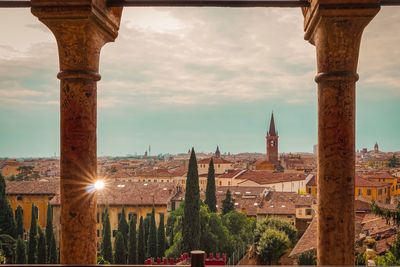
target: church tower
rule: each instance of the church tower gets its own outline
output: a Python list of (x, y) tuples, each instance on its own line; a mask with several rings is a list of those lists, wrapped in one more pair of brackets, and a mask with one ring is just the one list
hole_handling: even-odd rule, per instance
[(269, 162), (274, 164), (278, 164), (278, 139), (279, 137), (275, 129), (274, 116), (272, 111), (272, 113), (269, 127), (269, 131), (267, 133), (266, 140), (267, 160)]

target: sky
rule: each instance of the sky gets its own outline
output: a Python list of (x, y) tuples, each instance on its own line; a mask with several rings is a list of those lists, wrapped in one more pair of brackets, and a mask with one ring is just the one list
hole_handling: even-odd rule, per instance
[[(118, 39), (113, 43), (108, 43), (101, 51), (100, 70), (102, 78), (98, 85), (98, 156), (118, 156), (141, 154), (151, 145), (152, 154), (186, 152), (191, 147), (202, 152), (212, 152), (218, 144), (223, 152), (265, 152), (265, 136), (272, 110), (279, 135), (279, 152), (311, 152), (317, 141), (317, 116), (315, 47), (305, 41), (303, 35), (303, 19), (300, 9), (258, 8), (231, 9), (227, 8), (124, 8)], [(0, 157), (38, 157), (59, 155), (59, 82), (56, 77), (59, 68), (56, 42), (51, 32), (31, 14), (29, 9), (0, 9)], [(376, 141), (384, 151), (400, 151), (400, 36), (398, 26), (400, 22), (400, 7), (384, 7), (363, 33), (358, 70), (360, 77), (357, 87), (357, 112), (356, 133), (357, 149), (372, 148)]]

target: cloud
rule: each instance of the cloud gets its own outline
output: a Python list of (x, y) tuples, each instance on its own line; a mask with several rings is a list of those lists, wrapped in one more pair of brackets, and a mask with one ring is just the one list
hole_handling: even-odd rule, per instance
[[(316, 71), (315, 48), (303, 39), (303, 17), (298, 9), (273, 9), (251, 8), (238, 9), (210, 8), (125, 8), (119, 36), (115, 42), (108, 44), (103, 48), (100, 66), (102, 78), (98, 85), (99, 108), (128, 108), (133, 105), (144, 108), (164, 108), (170, 106), (193, 106), (218, 105), (222, 101), (226, 103), (247, 103), (275, 99), (279, 101), (295, 104), (312, 102), (315, 97), (316, 84), (313, 80)], [(37, 98), (36, 104), (58, 103), (58, 59), (55, 41), (49, 30), (33, 17), (21, 12), (16, 12), (14, 17), (7, 13), (8, 19), (20, 18), (12, 33), (6, 30), (6, 38), (0, 42), (0, 89), (2, 93), (2, 102), (16, 104), (15, 99), (31, 101)], [(376, 19), (367, 28), (362, 44), (360, 59), (360, 85), (366, 95), (371, 94), (378, 88), (381, 93), (398, 95), (400, 62), (390, 58), (398, 58), (400, 51), (395, 44), (400, 43), (400, 37), (395, 34), (399, 18), (394, 9), (383, 9)], [(26, 34), (22, 37), (14, 38), (15, 32)], [(4, 93), (12, 89), (12, 93)]]

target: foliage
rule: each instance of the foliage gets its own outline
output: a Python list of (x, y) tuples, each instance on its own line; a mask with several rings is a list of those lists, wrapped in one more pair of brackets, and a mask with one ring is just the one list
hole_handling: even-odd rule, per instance
[(37, 261), (37, 248), (38, 244), (37, 239), (38, 232), (36, 210), (36, 208), (34, 204), (32, 204), (31, 215), (32, 213), (31, 219), (31, 223), (29, 232), (28, 251), (28, 264), (35, 264)]
[(206, 194), (206, 198), (204, 203), (208, 206), (210, 211), (213, 212), (217, 212), (217, 206), (216, 208), (217, 202), (216, 195), (215, 176), (215, 172), (214, 167), (213, 158), (210, 159), (207, 179)]
[(48, 261), (50, 260), (51, 250), (51, 245), (53, 236), (54, 238), (53, 225), (53, 213), (52, 206), (49, 204), (48, 203), (47, 210), (47, 218), (45, 232), (46, 237), (47, 251)]
[(6, 196), (6, 186), (4, 177), (0, 174), (0, 227), (0, 234), (6, 234), (12, 236), (10, 237), (16, 238), (17, 234), (16, 224), (15, 221), (12, 208)]
[(117, 264), (126, 264), (126, 251), (124, 241), (124, 239), (121, 232), (119, 231), (118, 231), (115, 238), (115, 246), (114, 263)]
[(146, 257), (148, 256), (147, 251), (148, 253), (148, 240), (150, 224), (150, 217), (148, 214), (144, 219), (143, 221), (144, 235), (145, 256)]
[(129, 227), (126, 218), (125, 208), (123, 206), (122, 210), (121, 215), (118, 222), (118, 231), (121, 232), (123, 239), (126, 250), (127, 248), (128, 242), (127, 238), (128, 238)]
[(200, 219), (199, 215), (200, 207), (200, 200), (199, 179), (197, 166), (197, 162), (195, 152), (193, 147), (190, 155), (189, 164), (187, 176), (185, 198), (184, 215), (182, 221), (182, 246), (183, 252), (189, 252), (193, 250), (199, 249), (200, 245)]
[(226, 193), (226, 197), (225, 198), (222, 202), (222, 214), (226, 214), (230, 212), (235, 210), (234, 201), (232, 197), (231, 191), (228, 189)]
[(268, 229), (275, 229), (284, 232), (288, 237), (290, 242), (290, 246), (294, 246), (295, 243), (296, 245), (297, 237), (297, 230), (289, 221), (275, 217), (269, 217), (264, 220), (260, 222), (257, 223), (257, 226), (255, 232), (255, 243), (257, 243), (261, 238), (263, 233)]
[(145, 247), (144, 224), (142, 215), (140, 218), (138, 234), (138, 263), (140, 264), (144, 264), (145, 258), (146, 249)]
[(29, 166), (29, 165), (27, 166), (21, 166), (17, 168), (18, 173), (15, 177), (16, 182), (17, 181), (32, 180), (36, 179), (40, 177), (38, 172), (36, 171), (34, 171), (34, 166)]
[(22, 207), (18, 205), (17, 209), (16, 210), (16, 222), (17, 236), (19, 237), (23, 237), (24, 232), (23, 217), (23, 211)]
[(17, 240), (16, 248), (15, 263), (18, 264), (26, 264), (27, 262), (26, 247), (25, 242), (21, 239), (20, 235)]
[(166, 239), (165, 235), (164, 218), (164, 214), (160, 214), (160, 220), (157, 235), (157, 256), (161, 258), (164, 256), (166, 248)]
[(101, 254), (106, 262), (114, 263), (113, 262), (112, 248), (111, 237), (111, 229), (108, 211), (107, 207), (104, 212), (103, 221), (103, 231), (102, 235)]
[(376, 257), (375, 260), (376, 265), (379, 266), (394, 266), (399, 265), (400, 262), (397, 260), (391, 251), (387, 251), (384, 255)]
[(133, 215), (129, 222), (129, 227), (128, 246), (128, 258), (127, 263), (130, 264), (137, 264), (137, 246), (136, 227), (136, 217), (134, 216)]
[(46, 239), (41, 227), (38, 227), (38, 246), (37, 259), (37, 263), (39, 264), (43, 264), (47, 263), (47, 252)]
[(398, 158), (394, 155), (393, 154), (392, 158), (389, 159), (388, 166), (390, 168), (395, 168), (400, 164)]
[(223, 223), (228, 229), (231, 234), (238, 239), (248, 244), (252, 243), (254, 238), (254, 232), (256, 225), (256, 219), (247, 217), (243, 212), (232, 211), (222, 216)]
[(355, 265), (358, 266), (363, 266), (367, 265), (367, 261), (366, 254), (364, 253), (356, 253), (355, 258)]
[(153, 205), (152, 212), (150, 218), (149, 233), (147, 243), (147, 255), (152, 258), (156, 258), (157, 256), (157, 230), (155, 218), (155, 209)]
[(270, 228), (263, 232), (260, 238), (256, 247), (256, 252), (259, 257), (262, 264), (277, 264), (279, 259), (285, 252), (290, 246), (290, 241), (287, 235), (283, 232), (273, 228)]
[(309, 250), (311, 251), (307, 251), (300, 254), (297, 259), (297, 264), (300, 265), (317, 265), (316, 253), (315, 250)]
[(376, 215), (382, 218), (386, 219), (387, 223), (388, 223), (392, 222), (398, 226), (400, 226), (400, 202), (398, 205), (396, 209), (394, 210), (383, 208), (379, 206), (373, 201), (371, 204), (371, 211)]
[(58, 260), (58, 254), (57, 247), (55, 239), (54, 232), (53, 233), (50, 242), (50, 248), (48, 257), (48, 261), (50, 264), (54, 264), (59, 263)]
[(97, 264), (102, 265), (108, 265), (111, 263), (105, 260), (104, 259), (100, 254), (97, 258)]
[(0, 234), (0, 254), (4, 256), (5, 257), (4, 260), (7, 258), (11, 258), (12, 257), (14, 253), (14, 249), (16, 241), (12, 236), (5, 234)]

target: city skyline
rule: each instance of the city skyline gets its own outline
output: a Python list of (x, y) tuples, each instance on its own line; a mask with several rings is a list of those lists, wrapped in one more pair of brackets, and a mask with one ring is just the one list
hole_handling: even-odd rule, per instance
[[(193, 145), (198, 152), (212, 152), (218, 144), (223, 152), (265, 152), (265, 137), (271, 113), (273, 109), (280, 138), (280, 152), (311, 152), (317, 138), (317, 123), (315, 71), (315, 48), (303, 40), (301, 25), (302, 17), (300, 10), (256, 9), (137, 8), (124, 11), (119, 37), (115, 43), (107, 44), (102, 51), (100, 72), (103, 78), (98, 85), (98, 155), (122, 156), (135, 153), (142, 154), (151, 144), (152, 154), (185, 152)], [(56, 44), (53, 35), (26, 10), (0, 10), (0, 16), (16, 25), (11, 29), (5, 24), (0, 26), (4, 37), (0, 42), (0, 157), (34, 157), (59, 155), (59, 82), (56, 78), (58, 64)], [(400, 94), (398, 79), (400, 62), (391, 59), (400, 54), (397, 44), (400, 40), (394, 33), (400, 20), (397, 9), (383, 9), (364, 32), (359, 63), (360, 80), (357, 84), (357, 149), (373, 147), (376, 141), (383, 151), (400, 151), (400, 123), (398, 119)]]

